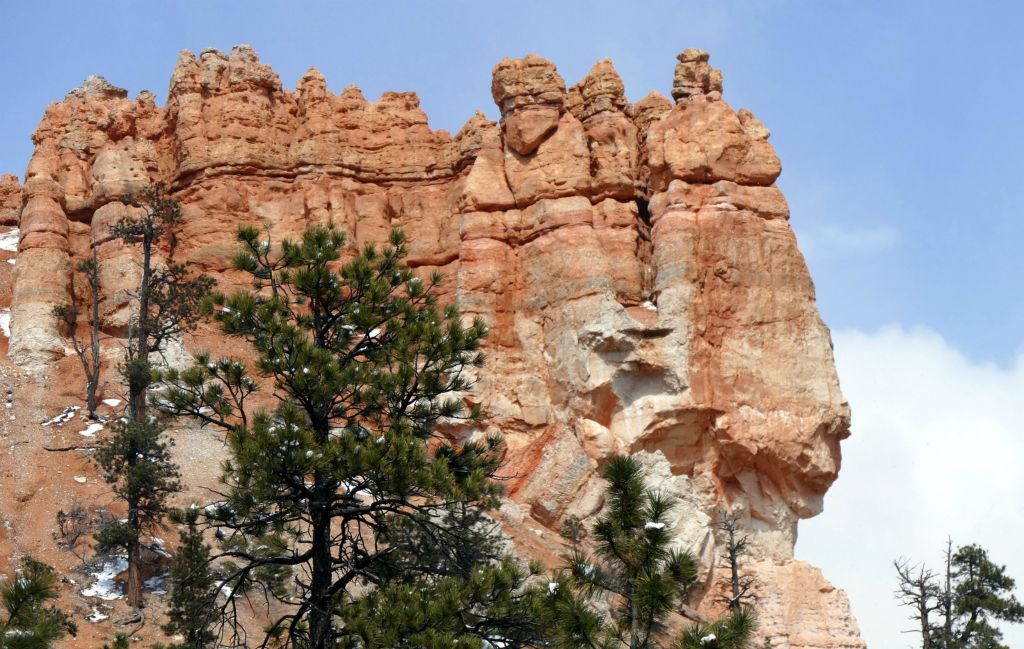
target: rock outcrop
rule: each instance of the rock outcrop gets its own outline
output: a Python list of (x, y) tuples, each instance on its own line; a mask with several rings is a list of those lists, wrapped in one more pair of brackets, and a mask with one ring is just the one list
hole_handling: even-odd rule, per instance
[(230, 51), (182, 52), (171, 78), (167, 105), (158, 108), (151, 92), (133, 98), (96, 76), (49, 108), (34, 136), (36, 148), (22, 187), (6, 176), (0, 183), (0, 223), (15, 223), (19, 204), (21, 234), (11, 328), (10, 358), (38, 376), (66, 350), (50, 312), (68, 300), (72, 267), (95, 243), (104, 284), (103, 325), (112, 334), (122, 330), (130, 254), (109, 238), (109, 225), (124, 209), (116, 198), (156, 180), (168, 184), (184, 207), (179, 253), (227, 285), (238, 280), (228, 269), (237, 225), (255, 223), (278, 240), (314, 223), (332, 223), (350, 233), (351, 246), (382, 239), (392, 227), (404, 227), (412, 243), (411, 262), (419, 271), (443, 270), (449, 278), (447, 289), (466, 314), (489, 322), (488, 363), (476, 393), (508, 442), (509, 505), (502, 511), (509, 530), (528, 549), (538, 536), (554, 547), (560, 522), (570, 515), (591, 516), (601, 508), (600, 464), (613, 453), (636, 452), (649, 467), (652, 482), (681, 498), (679, 542), (701, 554), (706, 585), (698, 606), (711, 612), (721, 574), (716, 524), (725, 513), (738, 514), (753, 543), (750, 570), (757, 576), (764, 631), (775, 648), (811, 649), (864, 647), (845, 598), (813, 568), (793, 558), (798, 519), (816, 515), (840, 465), (840, 441), (848, 435), (849, 412), (838, 385), (829, 333), (815, 307), (813, 285), (789, 224), (787, 204), (775, 181), (782, 170), (765, 127), (747, 110), (734, 111), (722, 98), (722, 76), (700, 49), (680, 53), (671, 92), (674, 103), (656, 92), (631, 106), (611, 61), (599, 61), (585, 78), (569, 89), (553, 64), (534, 55), (497, 64), (491, 90), (502, 117), (497, 124), (478, 113), (455, 136), (431, 129), (414, 93), (386, 93), (373, 104), (354, 86), (335, 96), (314, 68), (290, 92), (246, 45)]

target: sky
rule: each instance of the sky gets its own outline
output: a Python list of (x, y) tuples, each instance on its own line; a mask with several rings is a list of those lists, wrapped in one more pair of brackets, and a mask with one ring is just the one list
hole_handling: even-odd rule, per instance
[[(792, 207), (792, 223), (815, 280), (819, 309), (833, 332), (840, 380), (854, 412), (853, 437), (844, 444), (844, 468), (819, 517), (802, 524), (797, 554), (821, 566), (827, 577), (848, 591), (865, 638), (873, 649), (912, 647), (905, 612), (896, 606), (891, 561), (901, 555), (936, 564), (945, 538), (982, 544), (1024, 585), (1024, 560), (1013, 550), (1024, 546), (1024, 472), (1014, 469), (1024, 455), (1017, 406), (1024, 403), (1024, 305), (1019, 286), (1024, 270), (1024, 220), (1018, 217), (1022, 188), (1024, 66), (1024, 9), (1011, 2), (780, 0), (517, 2), (217, 2), (190, 0), (161, 3), (96, 1), (9, 3), (0, 26), (0, 51), (6, 90), (0, 94), (0, 172), (23, 173), (32, 149), (30, 136), (46, 107), (94, 73), (134, 94), (150, 88), (162, 101), (178, 52), (251, 43), (290, 88), (311, 64), (324, 73), (332, 91), (357, 83), (371, 100), (386, 90), (416, 90), (433, 126), (456, 132), (477, 108), (498, 117), (489, 92), (491, 68), (503, 57), (537, 53), (555, 62), (568, 83), (575, 83), (597, 60), (612, 57), (633, 102), (654, 89), (669, 94), (676, 53), (690, 46), (707, 49), (725, 77), (725, 100), (750, 109), (769, 127), (783, 166), (781, 185)], [(1024, 646), (1024, 629), (1007, 635), (1011, 645)]]

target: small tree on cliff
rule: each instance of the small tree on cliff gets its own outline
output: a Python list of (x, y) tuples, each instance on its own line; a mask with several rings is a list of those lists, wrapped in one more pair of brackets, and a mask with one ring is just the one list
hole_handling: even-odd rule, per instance
[(0, 576), (0, 603), (4, 609), (0, 613), (0, 649), (45, 649), (68, 634), (75, 635), (78, 629), (67, 613), (47, 604), (59, 596), (57, 573), (53, 568), (30, 557), (24, 557), (21, 568), (15, 575), (7, 577)]
[[(686, 596), (697, 580), (696, 562), (693, 555), (669, 548), (672, 537), (669, 515), (675, 504), (674, 500), (646, 487), (641, 465), (633, 458), (618, 455), (605, 466), (602, 476), (609, 482), (606, 509), (595, 525), (590, 536), (595, 545), (595, 557), (574, 547), (564, 568), (549, 585), (548, 603), (543, 614), (552, 636), (551, 646), (561, 649), (636, 649), (674, 646), (679, 649), (741, 649), (749, 644), (754, 624), (752, 612), (745, 608), (734, 610), (727, 619), (708, 625), (685, 605)], [(697, 622), (680, 637), (672, 638), (664, 625), (672, 613), (679, 613)], [(591, 601), (601, 595), (610, 606), (611, 616), (605, 617)]]
[(100, 288), (99, 269), (95, 245), (92, 246), (90, 258), (79, 263), (75, 269), (85, 277), (88, 286), (86, 302), (89, 308), (90, 325), (87, 337), (83, 339), (78, 333), (78, 321), (81, 308), (80, 296), (72, 276), (71, 304), (54, 306), (53, 314), (65, 330), (65, 335), (71, 339), (75, 351), (82, 365), (86, 381), (86, 408), (90, 418), (94, 418), (97, 405), (97, 390), (101, 372), (100, 341)]
[(740, 530), (738, 514), (724, 514), (718, 526), (725, 539), (725, 546), (721, 557), (729, 571), (730, 579), (730, 595), (726, 598), (726, 602), (731, 610), (736, 611), (741, 610), (747, 602), (753, 599), (751, 590), (755, 583), (754, 576), (742, 574), (740, 566), (741, 560), (748, 552), (749, 537)]
[(954, 553), (950, 540), (945, 551), (945, 566), (941, 577), (922, 566), (910, 567), (906, 560), (899, 560), (895, 563), (899, 580), (898, 599), (915, 610), (911, 618), (919, 623), (923, 649), (1007, 649), (1001, 642), (1002, 634), (993, 622), (1024, 623), (1024, 606), (1014, 596), (1015, 581), (1005, 573), (1005, 567), (992, 563), (986, 550), (975, 544), (958, 547)]
[(180, 203), (168, 195), (163, 185), (157, 184), (143, 190), (138, 196), (126, 195), (122, 201), (133, 208), (112, 226), (112, 235), (128, 245), (138, 247), (141, 269), (138, 288), (133, 297), (135, 306), (130, 321), (124, 363), (121, 370), (127, 382), (129, 418), (141, 422), (146, 421), (147, 394), (154, 379), (153, 354), (161, 355), (166, 351), (168, 343), (195, 325), (202, 315), (200, 306), (214, 286), (214, 280), (208, 276), (191, 274), (187, 264), (175, 260), (176, 239), (175, 230), (181, 219)]
[(179, 545), (174, 554), (169, 576), (170, 600), (168, 604), (168, 622), (161, 629), (169, 635), (181, 635), (183, 640), (174, 647), (182, 649), (205, 649), (212, 646), (217, 637), (212, 629), (217, 619), (214, 603), (217, 587), (213, 571), (211, 555), (212, 548), (205, 543), (202, 531), (198, 524), (199, 510), (193, 507), (182, 512), (176, 512), (172, 518), (184, 527), (179, 533)]
[(168, 511), (167, 497), (180, 489), (179, 473), (170, 456), (171, 442), (165, 438), (163, 424), (147, 414), (147, 401), (155, 370), (153, 356), (163, 354), (168, 343), (192, 326), (201, 315), (200, 305), (212, 289), (213, 279), (202, 275), (193, 276), (186, 265), (174, 260), (174, 228), (181, 219), (180, 205), (158, 184), (143, 191), (138, 198), (126, 195), (124, 202), (134, 207), (113, 225), (112, 234), (128, 245), (138, 246), (140, 259), (140, 278), (130, 322), (124, 362), (120, 368), (128, 388), (127, 416), (114, 427), (112, 436), (100, 445), (94, 457), (106, 480), (128, 508), (125, 522), (115, 522), (96, 534), (101, 548), (123, 548), (128, 558), (127, 601), (134, 608), (142, 605), (141, 576), (141, 538), (158, 528)]
[(126, 595), (129, 605), (137, 608), (142, 605), (141, 577), (142, 539), (159, 528), (170, 509), (167, 500), (170, 495), (180, 490), (179, 473), (170, 456), (170, 440), (165, 439), (163, 426), (153, 419), (143, 422), (128, 419), (117, 423), (110, 438), (101, 443), (95, 452), (94, 460), (101, 470), (105, 481), (112, 486), (113, 493), (127, 505), (127, 517), (120, 521), (115, 520), (98, 531), (95, 535), (100, 552), (125, 551), (128, 561), (128, 577), (126, 581)]
[[(407, 248), (402, 233), (393, 232), (386, 247), (366, 246), (352, 261), (340, 262), (344, 235), (330, 227), (313, 227), (298, 241), (285, 240), (276, 250), (253, 227), (239, 230), (243, 251), (234, 260), (235, 267), (252, 275), (256, 290), (215, 297), (216, 315), (225, 333), (248, 340), (256, 354), (256, 368), (272, 387), (274, 410), (250, 412), (245, 399), (257, 388), (241, 361), (200, 356), (196, 366), (183, 373), (168, 372), (165, 410), (226, 429), (232, 457), (225, 467), (226, 500), (207, 515), (224, 532), (223, 551), (216, 557), (233, 594), (255, 589), (284, 606), (285, 612), (271, 621), (265, 641), (304, 647), (476, 646), (485, 638), (512, 637), (532, 624), (514, 613), (527, 605), (518, 592), (526, 575), (508, 561), (475, 564), (477, 524), (452, 524), (470, 508), (493, 506), (499, 490), (490, 478), (498, 466), (501, 442), (495, 438), (459, 443), (439, 432), (439, 424), (479, 419), (478, 410), (465, 411), (460, 393), (472, 388), (467, 371), (483, 363), (478, 347), (487, 330), (480, 320), (464, 327), (454, 306), (439, 308), (434, 294), (440, 275), (421, 282), (403, 263)], [(297, 599), (283, 585), (291, 574)], [(224, 608), (230, 615), (237, 600), (228, 596)]]

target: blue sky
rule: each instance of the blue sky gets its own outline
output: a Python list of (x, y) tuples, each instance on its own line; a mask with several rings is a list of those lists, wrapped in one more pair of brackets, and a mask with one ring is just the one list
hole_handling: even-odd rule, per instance
[[(96, 2), (15, 3), (5, 7), (0, 32), (0, 59), (4, 64), (5, 90), (0, 97), (0, 170), (22, 174), (31, 151), (30, 135), (48, 102), (59, 99), (90, 74), (100, 74), (134, 94), (146, 87), (162, 98), (178, 51), (251, 43), (290, 88), (310, 64), (319, 67), (335, 92), (355, 82), (371, 100), (386, 90), (417, 90), (434, 127), (455, 131), (479, 108), (496, 117), (489, 90), (491, 68), (503, 57), (537, 53), (554, 61), (570, 84), (580, 79), (597, 59), (612, 57), (633, 101), (656, 89), (668, 95), (676, 52), (695, 46), (712, 51), (712, 63), (725, 72), (725, 97), (735, 108), (748, 107), (770, 128), (784, 167), (780, 183), (792, 206), (792, 221), (812, 271), (824, 320), (835, 330), (840, 367), (857, 368), (841, 378), (855, 411), (849, 457), (861, 457), (862, 465), (847, 465), (839, 485), (855, 490), (885, 447), (875, 445), (885, 426), (869, 430), (868, 423), (896, 416), (867, 391), (873, 376), (906, 376), (884, 365), (886, 347), (952, 354), (945, 369), (970, 368), (1014, 387), (1024, 338), (1024, 306), (1019, 285), (1024, 269), (1024, 222), (1018, 214), (1022, 190), (1024, 47), (1019, 31), (1024, 12), (1013, 3), (828, 1), (698, 2), (395, 2), (391, 3), (177, 2)], [(872, 647), (907, 647), (909, 639), (864, 616), (870, 605), (850, 595)], [(821, 552), (827, 574), (842, 586), (840, 558)], [(876, 602), (892, 596), (884, 569), (876, 581)], [(910, 443), (929, 433), (904, 424), (900, 430)], [(829, 524), (828, 513), (803, 528), (813, 544), (815, 526)], [(880, 365), (864, 368), (852, 361), (874, 357)], [(1019, 502), (1024, 486), (1018, 481), (1010, 490)], [(955, 434), (947, 439), (949, 455), (957, 453)], [(1021, 439), (1016, 428), (1001, 439)], [(1020, 542), (1024, 528), (1009, 531)], [(944, 534), (926, 547), (939, 548)], [(1024, 564), (1013, 573), (1024, 581)]]
[(1024, 90), (1019, 25), (1024, 15), (1010, 3), (916, 2), (773, 1), (759, 2), (648, 2), (627, 13), (622, 2), (485, 2), (311, 3), (302, 11), (287, 3), (171, 2), (14, 3), (6, 8), (0, 36), (6, 83), (0, 101), (0, 170), (23, 173), (31, 148), (29, 138), (45, 106), (96, 72), (134, 93), (146, 87), (163, 97), (178, 51), (250, 42), (290, 88), (307, 67), (316, 64), (336, 92), (354, 82), (372, 99), (385, 90), (417, 90), (434, 127), (456, 131), (477, 107), (496, 115), (489, 93), (490, 70), (502, 57), (536, 52), (554, 61), (570, 83), (580, 79), (599, 58), (612, 57), (634, 101), (653, 89), (668, 93), (676, 52), (693, 45), (708, 49), (725, 74), (725, 96), (735, 107), (750, 107), (769, 127), (785, 168), (780, 182), (793, 207), (793, 222), (811, 264), (824, 317), (832, 327), (874, 328), (891, 322), (930, 325), (973, 358), (1006, 366), (1023, 341), (1024, 300), (1012, 299), (1012, 282), (1024, 269), (1024, 220), (1017, 218), (1024, 133), (1018, 112)]

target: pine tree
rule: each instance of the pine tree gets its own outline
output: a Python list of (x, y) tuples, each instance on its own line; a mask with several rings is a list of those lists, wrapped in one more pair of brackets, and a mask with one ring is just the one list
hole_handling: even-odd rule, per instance
[[(247, 399), (258, 387), (243, 361), (200, 355), (196, 366), (182, 373), (168, 372), (165, 410), (226, 429), (232, 456), (224, 471), (228, 495), (208, 516), (224, 533), (224, 550), (218, 555), (226, 586), (235, 594), (257, 589), (288, 610), (270, 623), (267, 640), (316, 649), (348, 644), (376, 647), (380, 637), (411, 638), (410, 619), (441, 626), (472, 644), (487, 636), (488, 623), (455, 626), (450, 603), (459, 601), (482, 610), (493, 604), (500, 617), (506, 589), (521, 585), (526, 576), (502, 563), (477, 564), (482, 573), (464, 569), (474, 561), (473, 525), (452, 525), (462, 506), (487, 507), (497, 503), (498, 488), (492, 479), (502, 448), (497, 438), (466, 442), (439, 433), (440, 423), (478, 421), (479, 410), (465, 411), (461, 394), (473, 386), (468, 371), (483, 364), (479, 348), (487, 329), (479, 320), (465, 327), (454, 305), (439, 307), (435, 296), (440, 274), (421, 281), (405, 264), (405, 236), (394, 231), (385, 247), (365, 246), (350, 262), (340, 260), (345, 236), (329, 226), (308, 229), (300, 239), (273, 246), (252, 227), (239, 230), (243, 249), (233, 264), (253, 277), (254, 290), (215, 298), (215, 315), (225, 333), (249, 341), (256, 356), (255, 368), (273, 396), (273, 410), (249, 410)], [(411, 592), (447, 593), (440, 599), (428, 594), (422, 602), (401, 599)], [(401, 604), (411, 618), (401, 620), (386, 612)], [(235, 600), (229, 596), (223, 607), (230, 613)]]
[(467, 574), (435, 578), (421, 574), (407, 579), (390, 581), (358, 598), (339, 611), (339, 620), (345, 627), (338, 646), (354, 649), (432, 648), (441, 649), (476, 649), (487, 646), (512, 648), (543, 646), (546, 631), (538, 624), (541, 593), (537, 588), (527, 586), (527, 581), (534, 572), (524, 572), (511, 557), (506, 556), (496, 563), (482, 563)]
[(46, 649), (69, 633), (73, 636), (77, 634), (77, 628), (68, 614), (52, 606), (47, 606), (48, 602), (56, 599), (59, 595), (57, 584), (58, 578), (56, 571), (51, 567), (30, 557), (24, 557), (21, 569), (16, 575), (0, 581), (0, 603), (4, 607), (0, 617), (0, 649)]
[[(671, 613), (681, 613), (695, 621), (701, 619), (685, 605), (686, 594), (697, 582), (697, 563), (691, 554), (670, 548), (672, 525), (668, 516), (676, 504), (672, 499), (646, 487), (641, 464), (631, 457), (616, 456), (604, 467), (603, 477), (609, 482), (605, 510), (594, 526), (590, 536), (595, 546), (594, 557), (577, 548), (569, 555), (566, 566), (549, 585), (549, 595), (544, 617), (551, 634), (550, 645), (558, 649), (597, 648), (641, 649), (674, 646), (688, 649), (695, 638), (700, 649), (740, 649), (748, 645), (753, 629), (753, 616), (746, 608), (736, 611), (724, 620), (710, 625), (699, 624), (674, 640), (664, 624)], [(599, 596), (611, 606), (607, 619), (592, 602)]]
[(920, 623), (923, 649), (1007, 649), (1001, 642), (1002, 634), (994, 622), (1024, 623), (1024, 606), (1014, 596), (1015, 581), (1007, 575), (1005, 567), (992, 562), (984, 548), (974, 544), (959, 547), (954, 553), (950, 540), (947, 544), (945, 565), (941, 580), (938, 575), (922, 566), (917, 566), (916, 571), (909, 569), (905, 559), (895, 562), (900, 583), (897, 595), (903, 604), (914, 607), (913, 619)]
[(148, 391), (154, 380), (152, 354), (163, 354), (170, 340), (180, 336), (197, 322), (202, 315), (201, 305), (214, 286), (214, 280), (208, 276), (191, 274), (187, 263), (178, 263), (175, 258), (176, 241), (175, 230), (181, 220), (181, 205), (168, 194), (164, 186), (156, 184), (145, 189), (138, 196), (128, 195), (121, 200), (133, 208), (112, 226), (111, 234), (125, 244), (137, 247), (141, 256), (139, 285), (133, 296), (135, 304), (131, 318), (122, 372), (128, 387), (128, 413), (130, 418), (140, 422), (145, 422)]
[(72, 277), (71, 295), (71, 304), (54, 306), (53, 313), (65, 330), (82, 365), (86, 380), (86, 407), (89, 417), (94, 419), (97, 405), (97, 391), (101, 373), (100, 338), (100, 287), (99, 268), (96, 249), (94, 244), (91, 258), (80, 262), (76, 268), (86, 279), (88, 286), (88, 300), (90, 323), (87, 338), (83, 339), (79, 336), (78, 329), (79, 312), (81, 308), (80, 298)]
[(212, 646), (217, 636), (212, 629), (216, 619), (215, 604), (217, 589), (212, 569), (211, 547), (205, 543), (202, 532), (197, 524), (199, 510), (194, 507), (183, 512), (178, 512), (173, 517), (176, 523), (185, 527), (179, 533), (179, 546), (175, 552), (169, 575), (168, 623), (161, 628), (168, 635), (181, 634), (185, 639), (175, 647), (183, 649), (205, 649)]
[(532, 565), (525, 569), (505, 551), (499, 525), (480, 508), (462, 501), (451, 505), (438, 519), (439, 527), (446, 531), (442, 537), (408, 520), (399, 520), (380, 540), (386, 543), (390, 552), (369, 571), (377, 588), (339, 611), (339, 622), (346, 628), (342, 640), (344, 646), (367, 649), (388, 649), (394, 647), (480, 647), (483, 640), (494, 646), (514, 647), (539, 646), (546, 637), (536, 612), (543, 594), (533, 583), (540, 572), (539, 566)]
[(124, 551), (128, 559), (128, 578), (126, 582), (126, 594), (129, 605), (137, 608), (142, 605), (141, 583), (142, 537), (156, 531), (170, 510), (167, 500), (170, 495), (180, 490), (179, 472), (170, 455), (171, 441), (165, 438), (163, 426), (155, 420), (141, 422), (125, 418), (114, 426), (111, 437), (99, 444), (94, 455), (94, 460), (116, 496), (127, 505), (127, 517), (122, 521), (113, 521), (95, 534), (99, 552)]
[(132, 607), (142, 607), (141, 538), (158, 528), (168, 511), (167, 498), (180, 489), (177, 467), (173, 464), (162, 424), (147, 414), (148, 393), (159, 373), (152, 356), (163, 354), (169, 342), (193, 326), (203, 314), (200, 307), (213, 288), (213, 279), (202, 275), (194, 276), (186, 265), (175, 261), (175, 228), (181, 220), (181, 207), (160, 184), (141, 191), (138, 197), (126, 196), (122, 201), (131, 206), (128, 212), (111, 227), (111, 234), (127, 245), (137, 246), (141, 257), (139, 285), (133, 296), (134, 303), (125, 350), (125, 360), (120, 369), (128, 389), (127, 416), (114, 427), (112, 436), (100, 444), (94, 458), (114, 492), (127, 506), (126, 522), (109, 525), (96, 535), (102, 549), (123, 548), (128, 559), (127, 600)]

